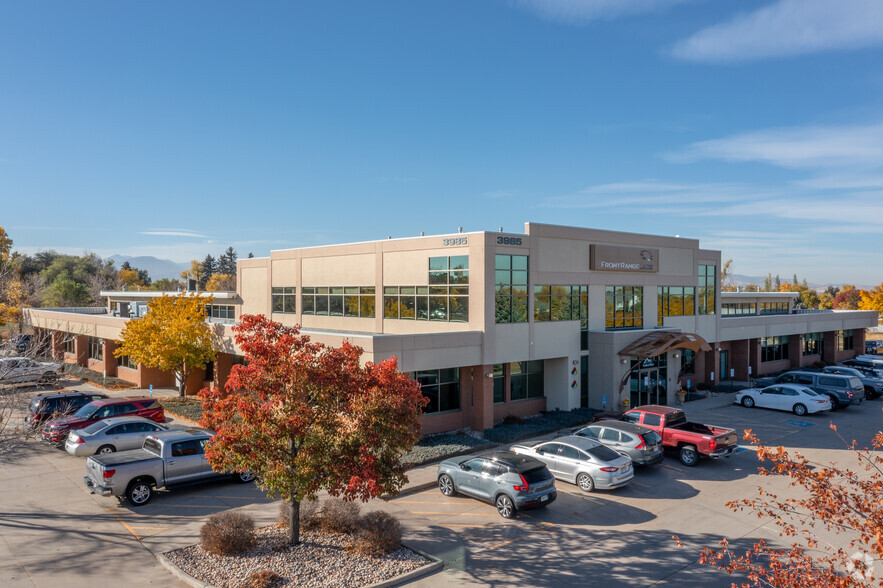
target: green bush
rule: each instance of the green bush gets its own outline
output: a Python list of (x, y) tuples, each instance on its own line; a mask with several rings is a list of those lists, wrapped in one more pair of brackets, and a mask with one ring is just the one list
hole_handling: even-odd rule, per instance
[(207, 552), (218, 555), (233, 555), (241, 553), (253, 547), (256, 541), (253, 518), (235, 511), (227, 511), (212, 515), (202, 528), (200, 534), (202, 548)]
[(375, 511), (367, 514), (361, 519), (354, 542), (350, 545), (350, 550), (360, 555), (379, 557), (395, 551), (401, 544), (402, 532), (400, 523), (394, 516), (382, 511)]

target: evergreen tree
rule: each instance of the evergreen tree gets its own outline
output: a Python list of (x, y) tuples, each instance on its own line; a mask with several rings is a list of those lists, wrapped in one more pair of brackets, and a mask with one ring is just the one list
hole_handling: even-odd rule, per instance
[(217, 261), (209, 253), (200, 265), (201, 272), (199, 279), (199, 286), (200, 290), (204, 290), (209, 279), (217, 272), (218, 266)]

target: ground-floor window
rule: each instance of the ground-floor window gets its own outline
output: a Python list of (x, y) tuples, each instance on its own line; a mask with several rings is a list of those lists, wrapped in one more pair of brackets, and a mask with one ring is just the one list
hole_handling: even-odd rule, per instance
[(128, 355), (117, 356), (116, 361), (118, 367), (123, 367), (131, 369), (136, 369), (137, 366), (132, 363)]
[(683, 349), (681, 356), (681, 366), (680, 371), (682, 375), (693, 375), (695, 372), (695, 352), (690, 349)]
[(493, 402), (497, 404), (506, 402), (505, 393), (505, 383), (504, 364), (493, 364)]
[(429, 399), (429, 404), (424, 408), (424, 412), (428, 414), (456, 410), (460, 410), (460, 391), (459, 368), (446, 368), (448, 369), (426, 370), (416, 372), (412, 375), (420, 384), (423, 395)]
[(789, 359), (789, 345), (787, 336), (780, 336), (776, 337), (766, 337), (761, 339), (761, 362), (768, 362)]
[(822, 347), (822, 333), (818, 332), (813, 333), (808, 333), (803, 336), (803, 349), (802, 353), (804, 356), (811, 355), (820, 355)]
[(66, 335), (64, 339), (63, 343), (64, 353), (75, 354), (75, 337), (68, 335)]
[(533, 398), (540, 398), (544, 396), (543, 380), (544, 378), (544, 364), (543, 360), (529, 361), (513, 362), (509, 364), (511, 385), (510, 400), (519, 400)]
[(99, 360), (103, 360), (103, 341), (101, 338), (93, 337), (88, 337), (88, 356), (90, 359)]
[(854, 349), (854, 330), (842, 330), (837, 332), (836, 336), (837, 342), (837, 350), (840, 351), (850, 350)]

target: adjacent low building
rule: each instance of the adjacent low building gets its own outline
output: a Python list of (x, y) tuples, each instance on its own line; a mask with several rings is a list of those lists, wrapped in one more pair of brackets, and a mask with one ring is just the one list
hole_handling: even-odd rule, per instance
[[(315, 340), (335, 346), (346, 340), (365, 349), (364, 360), (377, 361), (396, 355), (401, 370), (413, 374), (430, 400), (423, 420), (425, 433), (471, 428), (481, 431), (506, 416), (585, 407), (608, 409), (647, 403), (672, 404), (678, 389), (751, 378), (791, 368), (848, 359), (864, 348), (864, 329), (877, 324), (877, 312), (800, 310), (796, 293), (720, 293), (720, 251), (701, 249), (698, 240), (529, 223), (523, 233), (472, 232), (274, 251), (268, 257), (239, 260), (236, 292), (215, 293), (209, 313), (222, 342), (218, 360), (187, 382), (192, 392), (205, 385), (222, 385), (232, 365), (243, 358), (233, 342), (232, 326), (242, 314), (263, 314), (286, 325), (298, 325)], [(126, 320), (137, 320), (154, 292), (105, 292), (109, 304), (103, 309), (36, 309), (28, 311), (33, 326), (53, 333), (55, 355), (145, 386), (174, 384), (174, 377), (115, 359), (112, 350)]]

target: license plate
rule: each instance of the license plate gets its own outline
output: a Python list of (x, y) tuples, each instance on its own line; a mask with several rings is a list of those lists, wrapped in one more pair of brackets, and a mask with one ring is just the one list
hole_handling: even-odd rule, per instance
[(547, 501), (549, 497), (547, 496), (549, 495), (543, 495), (540, 499), (541, 502)]

